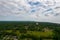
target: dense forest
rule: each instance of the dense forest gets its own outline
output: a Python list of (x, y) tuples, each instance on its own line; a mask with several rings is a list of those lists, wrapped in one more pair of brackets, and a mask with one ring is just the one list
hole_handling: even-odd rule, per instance
[(55, 23), (43, 22), (39, 22), (25, 21), (0, 21), (0, 40), (60, 40), (60, 24)]

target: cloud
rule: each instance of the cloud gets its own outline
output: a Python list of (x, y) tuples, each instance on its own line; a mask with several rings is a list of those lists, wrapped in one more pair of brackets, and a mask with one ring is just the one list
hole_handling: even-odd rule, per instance
[[(29, 5), (27, 1), (25, 0), (0, 0), (0, 21), (3, 21), (1, 20), (6, 21), (4, 20), (9, 21), (13, 21), (11, 20), (19, 21), (23, 21), (21, 20), (26, 21), (33, 21), (46, 22), (53, 22), (60, 23), (60, 18), (59, 20), (60, 16), (60, 4), (58, 0), (57, 1), (55, 0), (56, 2), (57, 3), (53, 6), (52, 7), (50, 3), (49, 5), (44, 3), (47, 3), (42, 1), (41, 2), (39, 1), (41, 0), (34, 0), (33, 3), (35, 2), (36, 4), (36, 1), (38, 1), (41, 3), (43, 3), (41, 5), (37, 6), (38, 5), (34, 6), (36, 5), (33, 6)], [(46, 0), (46, 1), (47, 1), (48, 0)], [(51, 1), (50, 0), (50, 2), (51, 2)], [(58, 5), (58, 3), (59, 3), (59, 4)], [(48, 11), (48, 9), (49, 9), (49, 10)]]

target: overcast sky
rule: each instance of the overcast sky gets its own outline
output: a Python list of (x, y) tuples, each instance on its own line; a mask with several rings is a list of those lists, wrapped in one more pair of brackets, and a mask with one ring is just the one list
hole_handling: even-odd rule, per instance
[(0, 21), (33, 21), (46, 22), (51, 22), (60, 23), (60, 1), (58, 0), (47, 0), (49, 1), (45, 0), (0, 0)]

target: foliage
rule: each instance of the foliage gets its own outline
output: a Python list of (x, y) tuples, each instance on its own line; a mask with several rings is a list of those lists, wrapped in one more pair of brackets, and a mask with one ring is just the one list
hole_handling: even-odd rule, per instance
[(15, 22), (11, 21), (13, 22), (0, 22), (0, 39), (3, 40), (15, 40), (13, 39), (22, 40), (47, 40), (51, 39), (52, 40), (56, 40), (56, 39), (60, 40), (60, 24), (49, 23), (43, 22), (38, 22), (38, 25), (36, 25), (36, 22)]

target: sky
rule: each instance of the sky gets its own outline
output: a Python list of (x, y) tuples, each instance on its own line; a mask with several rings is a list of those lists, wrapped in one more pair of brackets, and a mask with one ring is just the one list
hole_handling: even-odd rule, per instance
[(60, 0), (0, 0), (0, 21), (32, 21), (45, 22), (49, 22), (60, 23)]

